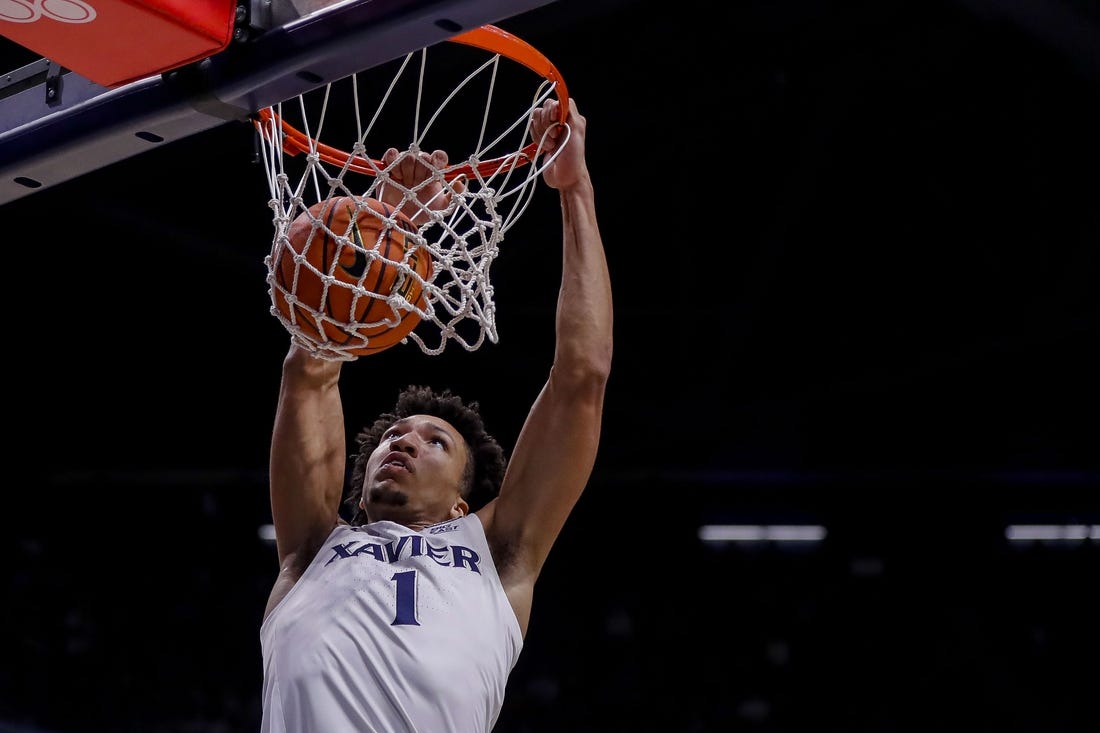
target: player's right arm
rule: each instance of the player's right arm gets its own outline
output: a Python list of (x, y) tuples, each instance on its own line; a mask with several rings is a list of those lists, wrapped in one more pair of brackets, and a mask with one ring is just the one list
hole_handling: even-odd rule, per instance
[(283, 362), (281, 382), (271, 442), (269, 465), (270, 500), (280, 570), (265, 613), (269, 613), (294, 584), (338, 521), (345, 474), (345, 437), (342, 406), (338, 384), (342, 363), (313, 357), (303, 349), (292, 344)]

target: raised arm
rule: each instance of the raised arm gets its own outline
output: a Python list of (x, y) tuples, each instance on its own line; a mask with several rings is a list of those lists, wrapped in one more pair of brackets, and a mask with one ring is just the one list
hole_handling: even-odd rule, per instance
[(280, 573), (268, 610), (273, 607), (309, 562), (319, 546), (338, 521), (345, 471), (345, 438), (342, 408), (338, 384), (342, 362), (315, 358), (302, 348), (292, 345), (283, 362), (282, 377), (272, 436), (269, 464), (270, 500), (275, 531)]
[(605, 392), (612, 358), (612, 293), (606, 260), (596, 218), (593, 187), (585, 161), (586, 122), (571, 99), (567, 122), (570, 132), (557, 125), (558, 101), (548, 101), (531, 122), (537, 140), (549, 128), (547, 153), (565, 146), (543, 174), (546, 183), (559, 191), (563, 230), (562, 280), (557, 305), (555, 355), (549, 378), (531, 408), (511, 456), (499, 497), (481, 512), (505, 586), (522, 628), (526, 629), (534, 583), (563, 526), (589, 480), (598, 450)]

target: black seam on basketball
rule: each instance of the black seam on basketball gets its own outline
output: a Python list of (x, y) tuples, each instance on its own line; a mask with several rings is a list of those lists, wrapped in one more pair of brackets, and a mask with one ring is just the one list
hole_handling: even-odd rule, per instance
[[(328, 213), (323, 242), (321, 263), (324, 275), (332, 275), (332, 265), (343, 268), (339, 263), (338, 248), (335, 241), (332, 241), (334, 260), (330, 262), (329, 246), (333, 222), (337, 213), (341, 199), (334, 201)], [(323, 280), (319, 284), (320, 290), (319, 295), (324, 297), (324, 311), (326, 315), (338, 321), (342, 320), (333, 312), (332, 300), (326, 290)], [(345, 336), (345, 340), (339, 340), (332, 337), (329, 329), (324, 327), (327, 324), (321, 324), (325, 335), (330, 339), (341, 344), (346, 344), (351, 337), (344, 329), (337, 327), (337, 331)]]
[[(330, 230), (338, 207), (334, 204), (328, 211), (321, 246), (321, 258), (318, 266), (314, 266), (321, 274), (315, 274), (311, 268), (307, 268), (305, 273), (299, 273), (299, 286), (303, 276), (314, 277), (317, 281), (317, 297), (324, 297), (324, 313), (329, 317), (338, 320), (331, 310), (330, 300), (327, 295), (322, 277), (329, 274), (327, 270), (329, 259)], [(344, 345), (350, 337), (343, 329), (335, 329), (346, 337), (344, 340), (333, 336), (332, 329), (327, 328), (328, 322), (322, 319), (319, 323), (314, 311), (295, 304), (295, 309), (298, 314), (296, 322), (303, 331), (305, 326), (315, 335), (309, 336), (319, 344), (329, 342)], [(307, 248), (312, 245), (316, 232), (311, 226), (311, 234), (301, 252), (295, 253), (305, 256)]]
[[(376, 237), (375, 248), (376, 254), (382, 258), (376, 279), (372, 286), (367, 289), (371, 292), (382, 295), (382, 284), (389, 268), (388, 257), (391, 233), (390, 228), (386, 226), (385, 222), (380, 222), (384, 239)], [(368, 295), (369, 301), (358, 320), (362, 318), (366, 324), (378, 319), (366, 317), (374, 308), (376, 299)], [(387, 219), (392, 216), (392, 208), (382, 201), (378, 201), (379, 205), (383, 211)], [(391, 314), (394, 309), (390, 308)]]

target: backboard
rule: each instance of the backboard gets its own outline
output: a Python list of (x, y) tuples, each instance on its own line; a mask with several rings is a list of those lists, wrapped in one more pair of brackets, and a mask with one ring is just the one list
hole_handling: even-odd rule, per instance
[[(0, 205), (169, 143), (232, 121), (246, 119), (263, 108), (469, 30), (546, 5), (554, 0), (243, 0), (230, 20), (232, 39), (217, 53), (117, 86), (104, 86), (75, 69), (66, 69), (53, 59), (42, 58), (0, 75)], [(73, 25), (45, 17), (45, 11), (67, 3), (46, 5), (42, 0), (23, 0), (7, 4), (27, 15), (13, 20), (0, 15), (0, 34), (10, 39), (30, 21), (56, 25), (59, 33)], [(95, 13), (97, 4), (102, 10), (111, 3), (85, 0), (71, 5)], [(182, 4), (189, 12), (197, 6)]]

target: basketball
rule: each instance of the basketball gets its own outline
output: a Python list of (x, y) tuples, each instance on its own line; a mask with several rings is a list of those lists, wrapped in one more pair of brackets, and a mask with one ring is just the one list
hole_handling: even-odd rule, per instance
[[(287, 243), (277, 242), (272, 267), (276, 287), (271, 288), (273, 301), (288, 328), (318, 346), (333, 347), (357, 356), (376, 353), (401, 342), (422, 320), (416, 311), (393, 307), (386, 299), (396, 295), (423, 310), (427, 301), (421, 283), (432, 274), (431, 255), (411, 237), (417, 229), (405, 215), (377, 199), (343, 196), (316, 203), (293, 220), (288, 229)], [(292, 307), (285, 294), (293, 293), (298, 301)]]

